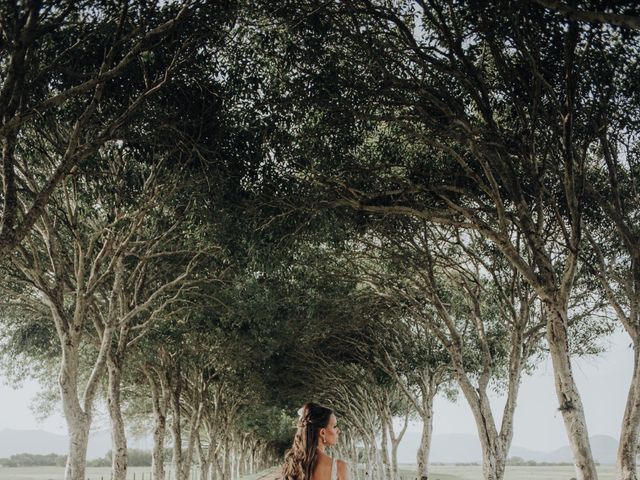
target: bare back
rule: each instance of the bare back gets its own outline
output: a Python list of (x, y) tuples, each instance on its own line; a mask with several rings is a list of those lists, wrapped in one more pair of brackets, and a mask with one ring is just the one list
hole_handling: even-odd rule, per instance
[(312, 480), (338, 480), (338, 461), (324, 454), (319, 455), (317, 463), (312, 476)]

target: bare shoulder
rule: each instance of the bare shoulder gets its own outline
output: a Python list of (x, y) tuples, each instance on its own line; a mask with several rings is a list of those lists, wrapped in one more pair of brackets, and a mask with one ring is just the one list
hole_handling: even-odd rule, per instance
[(337, 460), (337, 474), (339, 480), (350, 480), (350, 476), (349, 467), (348, 463), (345, 462), (341, 460)]

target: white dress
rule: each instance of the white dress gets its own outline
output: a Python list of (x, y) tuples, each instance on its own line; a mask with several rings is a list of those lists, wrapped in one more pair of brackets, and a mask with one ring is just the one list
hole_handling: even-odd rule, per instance
[(333, 458), (332, 461), (331, 476), (331, 480), (337, 480), (337, 462), (335, 458)]

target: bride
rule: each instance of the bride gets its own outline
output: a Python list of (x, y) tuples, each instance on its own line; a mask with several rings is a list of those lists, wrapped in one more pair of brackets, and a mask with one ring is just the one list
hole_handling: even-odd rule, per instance
[(331, 409), (312, 403), (306, 403), (298, 412), (299, 418), (292, 448), (285, 453), (285, 460), (282, 470), (282, 479), (287, 480), (350, 480), (348, 465), (344, 462), (333, 458), (327, 455), (325, 449), (337, 443), (340, 431), (337, 425), (337, 420)]

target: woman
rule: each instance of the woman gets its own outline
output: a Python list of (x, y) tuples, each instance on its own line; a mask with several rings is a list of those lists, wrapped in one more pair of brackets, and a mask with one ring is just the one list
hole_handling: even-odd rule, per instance
[(347, 463), (334, 459), (327, 455), (325, 449), (336, 444), (340, 433), (335, 415), (330, 409), (314, 403), (307, 403), (298, 411), (299, 417), (292, 448), (287, 451), (281, 477), (286, 480), (350, 480)]

